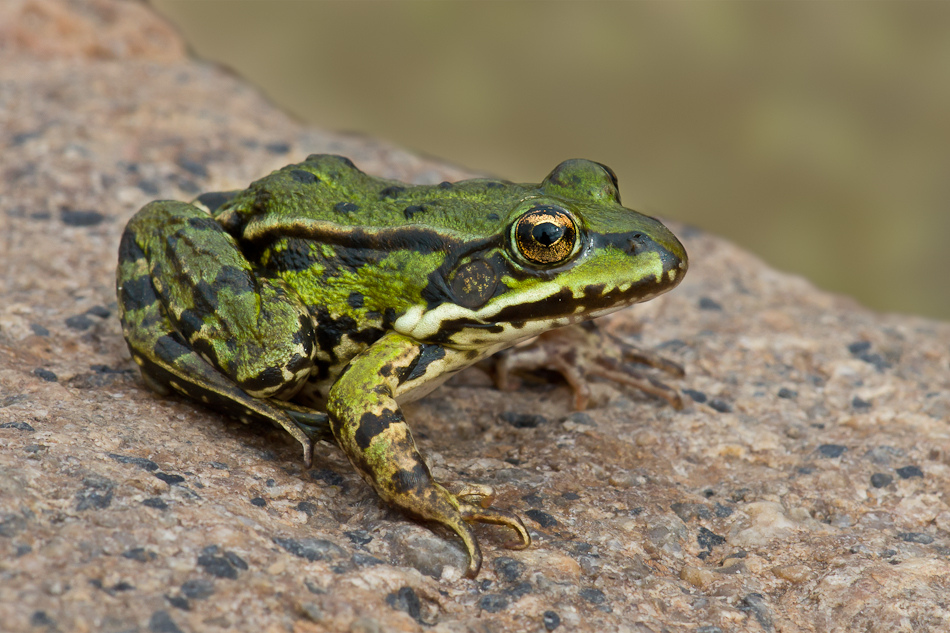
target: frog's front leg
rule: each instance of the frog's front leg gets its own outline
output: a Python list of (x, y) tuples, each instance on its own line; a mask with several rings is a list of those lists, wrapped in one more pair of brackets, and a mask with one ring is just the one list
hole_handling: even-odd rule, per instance
[(463, 541), (470, 557), (467, 575), (474, 578), (481, 566), (481, 554), (470, 521), (506, 525), (518, 532), (521, 542), (512, 546), (520, 548), (530, 545), (530, 537), (522, 521), (511, 513), (489, 508), (493, 495), (489, 487), (463, 484), (454, 488), (455, 494), (434, 480), (414, 442), (409, 428), (397, 403), (397, 397), (444, 375), (448, 370), (465, 365), (461, 352), (419, 342), (392, 331), (353, 359), (329, 391), (327, 405), (332, 431), (353, 465), (384, 500), (421, 518), (438, 522), (452, 529)]

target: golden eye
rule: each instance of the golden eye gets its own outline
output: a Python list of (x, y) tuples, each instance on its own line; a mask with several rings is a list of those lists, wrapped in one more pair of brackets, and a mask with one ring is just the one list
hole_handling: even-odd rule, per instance
[(514, 237), (519, 252), (528, 261), (539, 264), (555, 264), (565, 260), (573, 253), (577, 235), (577, 231), (573, 218), (563, 209), (553, 206), (540, 206), (532, 209), (518, 219), (514, 228)]

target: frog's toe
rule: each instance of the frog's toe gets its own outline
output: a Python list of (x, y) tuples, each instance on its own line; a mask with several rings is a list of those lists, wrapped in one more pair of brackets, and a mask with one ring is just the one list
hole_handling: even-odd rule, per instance
[(652, 367), (676, 378), (683, 378), (686, 374), (685, 369), (679, 364), (651, 351), (637, 347), (612, 334), (607, 334), (608, 337), (619, 350), (623, 360), (638, 363)]
[(615, 367), (609, 366), (591, 368), (588, 373), (616, 383), (628, 385), (648, 394), (653, 395), (667, 401), (674, 409), (679, 410), (685, 408), (682, 396), (678, 390), (652, 377), (646, 375), (629, 366)]
[(467, 504), (460, 504), (460, 512), (465, 521), (487, 523), (506, 526), (514, 530), (520, 536), (520, 541), (512, 541), (505, 544), (507, 549), (525, 549), (531, 545), (531, 538), (524, 524), (518, 516), (510, 512), (486, 507), (475, 506)]
[(573, 391), (575, 410), (585, 410), (591, 395), (589, 379), (594, 376), (617, 383), (627, 385), (665, 400), (678, 411), (684, 406), (682, 397), (678, 390), (646, 374), (629, 364), (633, 362), (653, 368), (678, 378), (684, 377), (685, 372), (682, 366), (648, 350), (644, 350), (589, 323), (576, 327), (571, 327), (544, 333), (529, 345), (513, 348), (502, 353), (495, 366), (495, 382), (500, 390), (512, 389), (510, 376), (513, 372), (546, 369), (555, 371), (563, 376)]
[(488, 485), (463, 482), (444, 483), (445, 488), (457, 498), (461, 499), (468, 504), (474, 505), (483, 508), (487, 508), (493, 503), (495, 496), (494, 489)]

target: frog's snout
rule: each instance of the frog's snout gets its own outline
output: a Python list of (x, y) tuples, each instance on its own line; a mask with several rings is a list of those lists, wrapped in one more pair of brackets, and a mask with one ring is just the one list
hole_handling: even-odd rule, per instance
[(652, 237), (644, 232), (636, 232), (629, 235), (627, 247), (630, 254), (635, 256), (649, 253), (658, 257), (662, 272), (657, 278), (657, 282), (665, 286), (670, 287), (679, 283), (688, 268), (688, 259), (685, 249), (676, 237), (668, 231), (664, 230), (659, 237)]
[(674, 243), (669, 245), (657, 244), (656, 248), (663, 266), (664, 273), (668, 273), (673, 270), (681, 277), (688, 270), (688, 257), (685, 250), (680, 242), (674, 237)]

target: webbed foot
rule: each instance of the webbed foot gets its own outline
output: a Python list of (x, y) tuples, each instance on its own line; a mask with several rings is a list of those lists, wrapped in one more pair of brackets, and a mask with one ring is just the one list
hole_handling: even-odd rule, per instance
[(441, 523), (453, 531), (462, 539), (469, 556), (469, 565), (465, 573), (465, 577), (474, 578), (478, 573), (482, 563), (482, 555), (471, 523), (486, 523), (507, 526), (516, 531), (520, 540), (506, 543), (505, 547), (512, 549), (523, 549), (530, 546), (531, 538), (521, 519), (513, 513), (496, 509), (490, 507), (495, 495), (493, 489), (487, 486), (476, 484), (456, 483), (445, 486), (434, 483), (434, 490), (444, 503), (438, 503), (428, 509), (436, 512), (427, 512), (425, 518)]
[(578, 326), (562, 328), (544, 333), (524, 346), (517, 346), (499, 354), (495, 366), (495, 384), (501, 391), (513, 389), (511, 376), (514, 372), (538, 369), (549, 369), (560, 373), (570, 385), (574, 395), (575, 410), (586, 410), (590, 396), (589, 377), (594, 376), (630, 386), (665, 400), (678, 411), (684, 407), (682, 396), (678, 390), (646, 374), (628, 363), (637, 363), (654, 368), (680, 379), (686, 374), (682, 366), (653, 352), (641, 349), (599, 327), (593, 322), (587, 322)]

